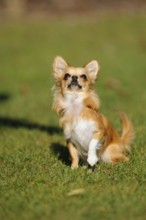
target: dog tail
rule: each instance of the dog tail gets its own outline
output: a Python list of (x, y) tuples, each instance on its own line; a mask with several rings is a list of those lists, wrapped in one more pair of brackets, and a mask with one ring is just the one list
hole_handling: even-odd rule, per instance
[(129, 152), (131, 151), (131, 147), (130, 146), (134, 138), (134, 131), (132, 123), (128, 118), (126, 114), (123, 111), (121, 114), (121, 117), (123, 129), (121, 137), (121, 141), (123, 146), (124, 146), (125, 150)]

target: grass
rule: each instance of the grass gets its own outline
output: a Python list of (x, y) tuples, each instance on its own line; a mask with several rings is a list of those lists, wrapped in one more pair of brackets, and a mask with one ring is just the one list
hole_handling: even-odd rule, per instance
[[(146, 219), (146, 211), (145, 207), (146, 201), (146, 137), (145, 133), (146, 125), (146, 33), (145, 25), (146, 21), (146, 15), (102, 15), (89, 19), (70, 18), (57, 20), (9, 22), (0, 25), (1, 32), (0, 37), (0, 150), (0, 219), (7, 220), (26, 219), (34, 220), (39, 219), (44, 220), (48, 219), (55, 220), (60, 219), (64, 220), (69, 219), (95, 219), (142, 220)], [(63, 135), (58, 126), (58, 118), (51, 109), (52, 101), (51, 88), (53, 84), (52, 75), (52, 62), (55, 55), (61, 55), (73, 65), (81, 65), (92, 59), (98, 59), (101, 67), (100, 77), (95, 87), (101, 99), (101, 111), (107, 115), (117, 129), (121, 130), (118, 112), (121, 110), (126, 112), (131, 118), (134, 124), (136, 136), (129, 162), (118, 164), (114, 166), (101, 163), (96, 166), (95, 172), (91, 173), (82, 167), (74, 171), (70, 169), (70, 162)], [(71, 191), (80, 188), (84, 189), (84, 193), (72, 196), (66, 196)]]

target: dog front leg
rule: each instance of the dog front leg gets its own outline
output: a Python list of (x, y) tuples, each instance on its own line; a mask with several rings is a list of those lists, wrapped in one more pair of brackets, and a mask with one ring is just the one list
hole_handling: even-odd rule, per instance
[(94, 166), (99, 160), (98, 156), (97, 155), (97, 150), (99, 150), (101, 146), (100, 142), (99, 141), (99, 140), (93, 138), (90, 143), (89, 146), (88, 152), (88, 156), (87, 161), (90, 166)]
[(67, 142), (67, 146), (71, 157), (72, 162), (71, 163), (71, 169), (75, 169), (78, 168), (79, 160), (78, 152), (77, 151), (74, 145), (68, 140)]

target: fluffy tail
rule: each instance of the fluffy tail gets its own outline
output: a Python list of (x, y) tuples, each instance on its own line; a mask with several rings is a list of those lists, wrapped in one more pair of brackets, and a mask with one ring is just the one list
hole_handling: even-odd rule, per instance
[(123, 129), (122, 133), (121, 138), (122, 143), (125, 148), (126, 151), (130, 152), (131, 150), (130, 145), (132, 142), (134, 138), (134, 130), (131, 122), (128, 118), (125, 113), (122, 112), (121, 115), (121, 117)]

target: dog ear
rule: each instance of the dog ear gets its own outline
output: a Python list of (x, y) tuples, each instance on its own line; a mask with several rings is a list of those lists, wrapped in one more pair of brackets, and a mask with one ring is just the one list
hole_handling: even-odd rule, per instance
[(100, 68), (98, 62), (95, 60), (94, 60), (90, 62), (85, 66), (85, 68), (90, 79), (93, 84), (97, 78), (98, 72)]
[(63, 73), (64, 73), (66, 68), (68, 65), (64, 59), (60, 56), (56, 56), (58, 57), (55, 57), (53, 64), (54, 77), (57, 78), (58, 78), (62, 77)]

